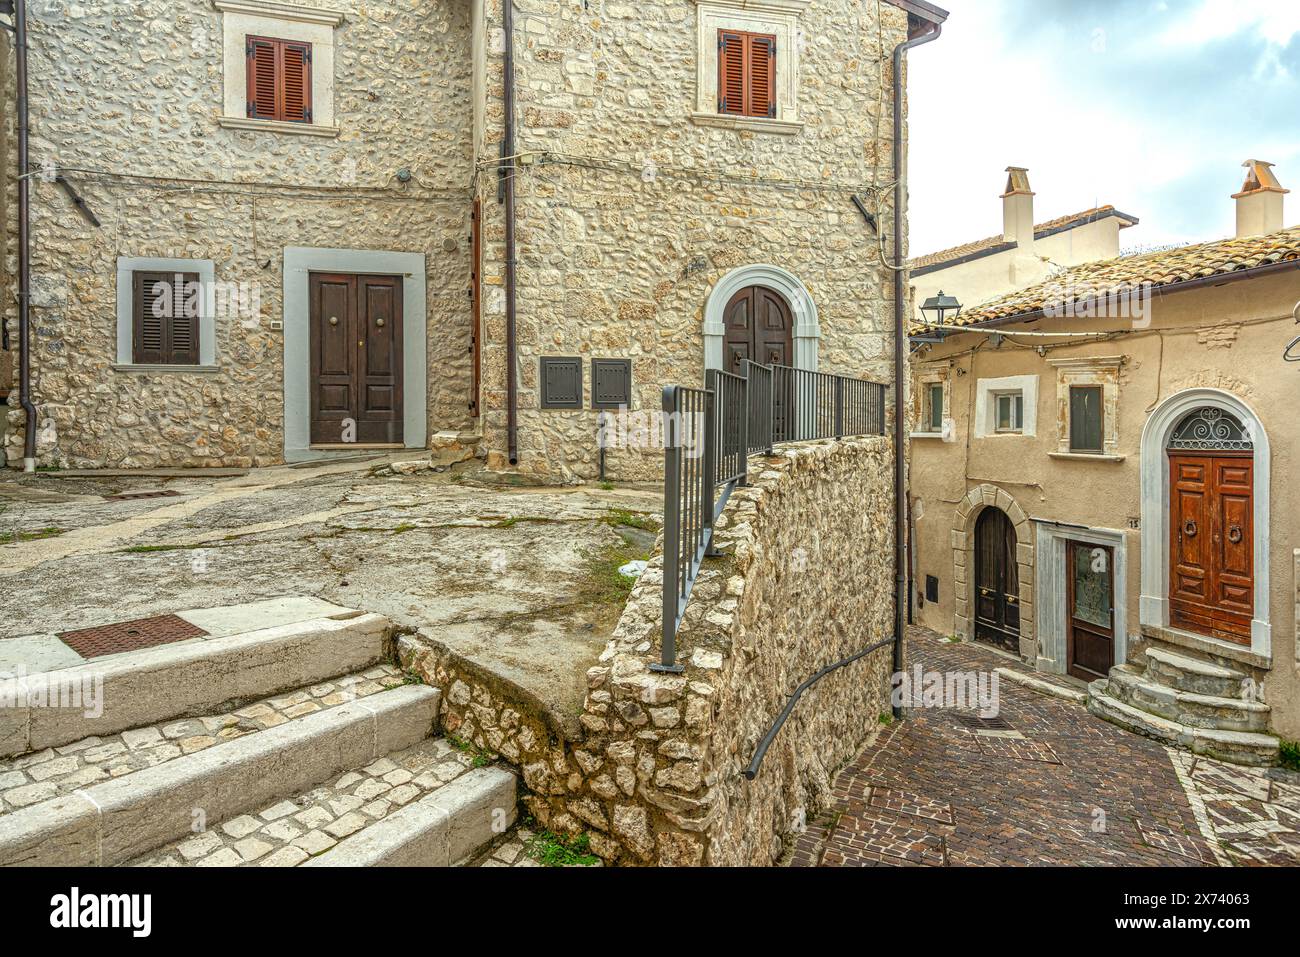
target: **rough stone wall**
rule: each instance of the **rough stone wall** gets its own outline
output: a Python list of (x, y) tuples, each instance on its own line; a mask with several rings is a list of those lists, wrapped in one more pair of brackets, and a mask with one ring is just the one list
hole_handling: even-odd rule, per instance
[(544, 715), (505, 683), (458, 662), (428, 638), (404, 637), (399, 646), (403, 664), (445, 689), (442, 720), (446, 729), (521, 766), (529, 792), (524, 801), (541, 824), (561, 834), (589, 833), (593, 850), (607, 860), (635, 864), (764, 865), (779, 859), (791, 835), (828, 803), (833, 775), (878, 730), (879, 715), (889, 709), (890, 650), (886, 647), (824, 678), (804, 696), (777, 738), (753, 783), (741, 776), (762, 738), (799, 682), (891, 634), (892, 508), (889, 440), (865, 438), (791, 447), (772, 459), (751, 459), (751, 485), (735, 492), (718, 526), (718, 543), (729, 557), (709, 561), (694, 590), (679, 641), (683, 676), (651, 673), (659, 653), (662, 556), (657, 556), (639, 581), (606, 651), (588, 672), (589, 692), (576, 729), (562, 716)]
[[(879, 24), (874, 3), (812, 3), (800, 17), (799, 105), (804, 128), (792, 135), (696, 126), (696, 6), (681, 0), (655, 0), (634, 4), (604, 0), (525, 0), (516, 7), (517, 151), (539, 157), (518, 171), (519, 468), (562, 481), (596, 474), (596, 412), (539, 410), (538, 363), (541, 356), (582, 356), (589, 391), (590, 357), (633, 358), (634, 410), (657, 411), (664, 384), (698, 385), (704, 377), (704, 303), (719, 279), (736, 266), (763, 263), (786, 268), (808, 287), (820, 311), (820, 369), (885, 381), (890, 377), (891, 278), (879, 261), (878, 239), (851, 204), (851, 193), (860, 192), (885, 224), (892, 222), (891, 194), (874, 199), (866, 187), (890, 183), (891, 64), (882, 61), (905, 36), (906, 14), (884, 3)], [(490, 464), (503, 465), (506, 387), (503, 225), (494, 177), (484, 177), (485, 290), (484, 429)], [(488, 0), (487, 133), (480, 161), (494, 163), (501, 137), (501, 10), (499, 0)], [(628, 449), (611, 454), (608, 473), (618, 479), (658, 479), (662, 457), (658, 450)]]
[[(106, 0), (92, 4), (48, 0), (31, 6), (32, 162), (62, 165), (104, 225), (96, 230), (77, 213), (57, 185), (37, 179), (33, 190), (33, 390), (41, 412), (40, 461), (70, 466), (263, 465), (281, 461), (283, 449), (283, 335), (268, 324), (282, 316), (282, 248), (293, 245), (414, 251), (427, 254), (429, 431), (470, 425), (469, 215), (472, 177), (470, 13), (459, 0), (381, 0), (339, 5), (348, 18), (335, 32), (335, 121), (342, 131), (337, 139), (223, 129), (222, 16), (207, 0)], [(115, 372), (116, 260), (120, 256), (213, 259), (218, 283), (256, 283), (262, 314), (248, 328), (241, 317), (218, 318), (215, 374)], [(9, 462), (21, 456), (21, 418), (10, 408)], [(416, 175), (405, 187), (394, 176), (405, 166)]]

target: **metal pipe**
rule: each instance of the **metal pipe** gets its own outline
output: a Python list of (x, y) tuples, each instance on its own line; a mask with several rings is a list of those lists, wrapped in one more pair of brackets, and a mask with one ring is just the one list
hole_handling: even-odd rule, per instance
[(503, 0), (503, 27), (504, 39), (503, 84), (504, 113), (503, 156), (505, 183), (505, 237), (507, 412), (507, 439), (509, 464), (513, 466), (518, 464), (517, 324), (517, 278), (515, 173), (517, 168), (515, 154), (515, 95), (513, 17), (513, 0)]
[(875, 650), (894, 643), (894, 638), (888, 638), (877, 642), (848, 658), (823, 668), (798, 686), (774, 723), (762, 740), (749, 766), (743, 773), (745, 778), (752, 781), (756, 777), (768, 750), (803, 694), (823, 677), (863, 658)]
[[(937, 39), (942, 31), (942, 23), (928, 22), (925, 29), (896, 46), (893, 55), (893, 98), (892, 157), (894, 180), (894, 351), (895, 422), (894, 437), (895, 527), (895, 590), (893, 670), (896, 675), (904, 670), (903, 646), (910, 593), (906, 546), (907, 534), (906, 504), (907, 494), (904, 415), (905, 395), (904, 388), (906, 336), (905, 326), (904, 251), (903, 239), (906, 186), (903, 165), (903, 138), (904, 56), (909, 50)], [(893, 708), (894, 717), (901, 717), (901, 708), (896, 703)]]
[(31, 397), (30, 314), (31, 280), (30, 241), (30, 192), (29, 117), (27, 35), (27, 0), (16, 0), (14, 17), (15, 35), (16, 104), (18, 162), (19, 246), (18, 253), (19, 289), (19, 403), (25, 414), (24, 452), (23, 467), (25, 472), (34, 472), (36, 467), (36, 442), (37, 412)]

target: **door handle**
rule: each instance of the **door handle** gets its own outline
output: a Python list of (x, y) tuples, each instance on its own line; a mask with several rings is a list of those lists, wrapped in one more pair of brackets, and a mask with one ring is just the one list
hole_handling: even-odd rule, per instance
[(1228, 539), (1230, 543), (1237, 544), (1241, 542), (1243, 538), (1242, 528), (1238, 525), (1234, 525), (1230, 527), (1228, 534)]
[(1188, 520), (1185, 524), (1183, 530), (1188, 537), (1195, 537), (1198, 531), (1198, 527), (1196, 522), (1192, 520)]

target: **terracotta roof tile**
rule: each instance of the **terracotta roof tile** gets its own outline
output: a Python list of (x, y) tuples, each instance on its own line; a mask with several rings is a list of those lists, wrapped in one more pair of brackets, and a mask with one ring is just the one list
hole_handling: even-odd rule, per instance
[(1146, 284), (1167, 289), (1193, 280), (1224, 275), (1271, 264), (1300, 261), (1300, 226), (1261, 236), (1228, 239), (1085, 264), (1071, 268), (1039, 284), (995, 298), (965, 312), (951, 324), (972, 325), (1015, 316), (1040, 314), (1043, 310), (1068, 298), (1076, 302), (1086, 301), (1090, 295), (1103, 295), (1112, 290), (1131, 288)]
[[(925, 270), (982, 253), (986, 254), (1015, 246), (1000, 235), (975, 241), (912, 259), (909, 264), (912, 271)], [(1123, 227), (1139, 222), (1136, 218), (1118, 211), (1110, 204), (1053, 219), (1035, 226), (1035, 238), (1040, 239), (1059, 231), (1115, 215), (1126, 221)]]

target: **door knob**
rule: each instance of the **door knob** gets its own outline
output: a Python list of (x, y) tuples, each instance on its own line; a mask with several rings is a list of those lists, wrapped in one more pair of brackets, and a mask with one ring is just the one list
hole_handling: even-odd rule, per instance
[(381, 317), (376, 319), (376, 326), (380, 328), (384, 327), (386, 322), (384, 318)]
[(1243, 538), (1242, 528), (1236, 524), (1230, 527), (1228, 534), (1228, 539), (1230, 543), (1237, 544), (1241, 542)]
[(338, 318), (335, 316), (331, 316), (328, 321), (331, 326), (337, 326), (339, 322)]
[(1184, 530), (1185, 534), (1189, 537), (1194, 537), (1197, 533), (1198, 529), (1197, 522), (1190, 520), (1185, 523)]

